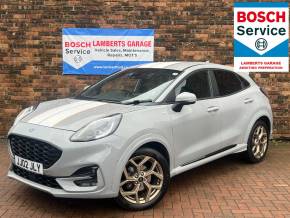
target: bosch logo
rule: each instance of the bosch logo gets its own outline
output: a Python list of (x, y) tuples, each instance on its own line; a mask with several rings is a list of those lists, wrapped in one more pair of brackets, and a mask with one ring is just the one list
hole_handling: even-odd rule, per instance
[(75, 63), (81, 63), (83, 59), (82, 58), (80, 55), (76, 55), (74, 58)]
[(260, 39), (257, 39), (255, 43), (255, 48), (256, 46), (257, 50), (263, 51), (264, 50), (268, 47), (268, 43), (266, 39), (262, 38), (258, 38)]
[(259, 23), (267, 22), (271, 23), (276, 22), (285, 22), (286, 20), (286, 15), (285, 11), (280, 12), (278, 11), (268, 11), (270, 12), (261, 11), (255, 12), (257, 11), (248, 11), (250, 12), (239, 11), (237, 14), (237, 21), (240, 22), (261, 22)]

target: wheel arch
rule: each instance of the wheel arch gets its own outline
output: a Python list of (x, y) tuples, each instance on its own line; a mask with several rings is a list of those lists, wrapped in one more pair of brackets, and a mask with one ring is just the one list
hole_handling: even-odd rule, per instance
[(139, 139), (139, 137), (127, 146), (126, 152), (125, 150), (117, 163), (115, 171), (113, 187), (112, 188), (115, 193), (118, 193), (119, 189), (119, 184), (122, 174), (124, 168), (127, 162), (134, 153), (141, 148), (151, 148), (156, 150), (162, 154), (168, 160), (169, 170), (171, 171), (174, 166), (174, 155), (171, 155), (173, 151), (172, 147), (168, 141), (165, 138), (154, 135), (154, 136), (150, 134), (150, 136), (142, 135)]
[(267, 116), (263, 115), (265, 116), (260, 116), (262, 117), (258, 118), (256, 122), (260, 120), (266, 123), (267, 126), (269, 131), (271, 131), (272, 127), (272, 125), (270, 120)]
[(139, 147), (136, 151), (143, 148), (150, 148), (157, 151), (165, 157), (168, 162), (169, 167), (170, 165), (170, 156), (168, 151), (166, 147), (161, 143), (156, 141), (152, 141), (152, 142), (145, 143), (145, 144)]
[(249, 123), (246, 133), (243, 140), (246, 144), (248, 140), (248, 138), (253, 127), (256, 122), (260, 120), (264, 121), (269, 128), (269, 132), (271, 137), (272, 129), (272, 121), (270, 117), (271, 116), (266, 113), (258, 113), (260, 114), (255, 114), (257, 115), (253, 117)]

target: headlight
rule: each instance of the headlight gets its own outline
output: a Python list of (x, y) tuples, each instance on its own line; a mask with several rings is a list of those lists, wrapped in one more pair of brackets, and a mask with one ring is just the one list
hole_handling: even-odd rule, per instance
[(113, 133), (117, 128), (122, 118), (122, 114), (117, 114), (97, 120), (90, 123), (79, 130), (71, 137), (71, 141), (79, 142), (83, 142), (88, 141), (99, 139), (107, 136)]
[(16, 118), (13, 124), (14, 125), (15, 125), (26, 116), (34, 111), (37, 107), (38, 106), (32, 106), (27, 108), (26, 108), (21, 111)]

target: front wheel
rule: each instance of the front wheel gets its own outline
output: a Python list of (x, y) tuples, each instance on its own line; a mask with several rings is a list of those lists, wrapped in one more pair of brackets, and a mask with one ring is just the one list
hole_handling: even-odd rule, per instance
[(245, 153), (246, 159), (252, 163), (257, 163), (262, 161), (265, 157), (268, 149), (269, 141), (269, 129), (265, 122), (261, 121), (257, 121), (253, 127), (249, 136), (248, 143), (247, 151)]
[(164, 156), (157, 151), (153, 149), (147, 148), (142, 148), (137, 150), (128, 161), (123, 172), (120, 185), (119, 195), (116, 201), (120, 206), (126, 209), (135, 210), (141, 210), (152, 207), (154, 205), (159, 201), (160, 201), (167, 190), (169, 183), (170, 178), (168, 161), (164, 157)]

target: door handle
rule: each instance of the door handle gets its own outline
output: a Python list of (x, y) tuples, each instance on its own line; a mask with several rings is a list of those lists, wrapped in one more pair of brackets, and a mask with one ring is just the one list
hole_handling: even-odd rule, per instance
[(212, 106), (208, 107), (207, 111), (210, 112), (215, 112), (219, 110), (219, 107), (215, 106)]
[(246, 104), (251, 103), (254, 101), (252, 98), (247, 98), (245, 99), (244, 100), (245, 105)]

